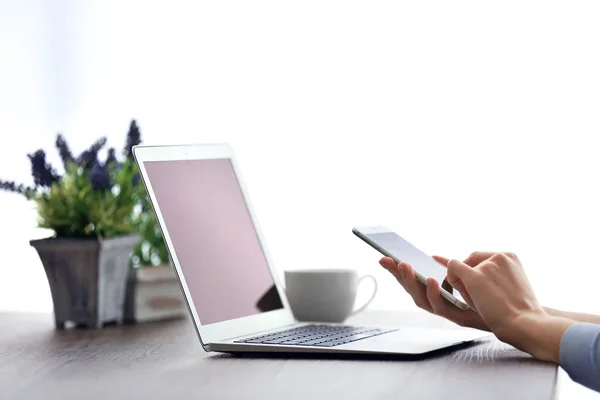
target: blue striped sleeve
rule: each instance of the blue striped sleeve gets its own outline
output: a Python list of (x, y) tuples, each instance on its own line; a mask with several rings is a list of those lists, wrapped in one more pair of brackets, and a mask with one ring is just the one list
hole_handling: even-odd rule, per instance
[(562, 368), (565, 370), (572, 380), (585, 386), (593, 390), (600, 392), (600, 324), (584, 323), (578, 323), (568, 329), (561, 340), (560, 349), (560, 360)]

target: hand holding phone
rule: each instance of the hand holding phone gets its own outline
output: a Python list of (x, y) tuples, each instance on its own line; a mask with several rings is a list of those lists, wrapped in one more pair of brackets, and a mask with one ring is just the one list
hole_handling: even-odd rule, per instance
[[(441, 265), (435, 260), (386, 227), (380, 226), (369, 226), (365, 227), (356, 227), (352, 230), (354, 234), (383, 255), (391, 258), (397, 263), (404, 261), (411, 265), (415, 273), (416, 279), (426, 286), (428, 277), (434, 278), (439, 282), (444, 282), (447, 274), (446, 268)], [(447, 301), (464, 310), (469, 310), (470, 306), (453, 294), (453, 290), (451, 286), (446, 283), (441, 285), (441, 294)]]

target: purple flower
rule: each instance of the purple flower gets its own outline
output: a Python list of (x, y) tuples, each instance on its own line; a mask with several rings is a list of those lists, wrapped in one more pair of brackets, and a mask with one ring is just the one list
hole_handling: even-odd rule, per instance
[(55, 143), (62, 161), (65, 169), (68, 167), (69, 163), (74, 161), (74, 158), (68, 145), (66, 141), (62, 135), (58, 134), (57, 136), (56, 143)]
[(106, 138), (103, 137), (94, 143), (90, 148), (86, 150), (79, 156), (78, 161), (78, 165), (83, 167), (86, 169), (90, 169), (94, 167), (98, 162), (98, 155), (99, 151), (103, 148), (106, 143)]
[(109, 165), (113, 165), (117, 166), (118, 164), (115, 153), (115, 149), (114, 148), (110, 148), (108, 151), (108, 153), (104, 164), (105, 168), (111, 166)]
[(88, 150), (86, 150), (78, 157), (77, 164), (82, 167), (86, 169), (88, 169), (94, 166), (94, 164), (97, 160), (95, 154), (94, 154)]
[(6, 181), (0, 180), (0, 189), (16, 193), (23, 195), (28, 199), (34, 196), (36, 192), (34, 188), (28, 187), (22, 184), (17, 185), (14, 181)]
[(137, 185), (139, 183), (140, 177), (139, 173), (135, 175), (132, 180), (133, 184), (133, 185)]
[(47, 187), (51, 187), (53, 183), (54, 183), (60, 179), (60, 177), (52, 167), (49, 163), (46, 162), (46, 155), (43, 150), (39, 150), (34, 153), (28, 155), (31, 161), (31, 168), (35, 186)]
[(92, 168), (89, 178), (91, 184), (93, 189), (102, 191), (103, 190), (107, 190), (111, 188), (110, 177), (108, 173), (100, 164), (96, 162)]
[(127, 134), (126, 144), (124, 149), (124, 153), (125, 153), (127, 157), (133, 157), (132, 147), (141, 143), (141, 136), (139, 128), (136, 121), (132, 119), (129, 130)]

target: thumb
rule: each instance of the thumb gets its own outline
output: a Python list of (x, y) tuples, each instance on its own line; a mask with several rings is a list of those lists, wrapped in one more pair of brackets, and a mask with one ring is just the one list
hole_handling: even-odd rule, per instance
[(465, 280), (469, 280), (470, 277), (475, 273), (474, 269), (470, 266), (456, 259), (452, 259), (447, 263), (448, 272), (454, 275), (464, 282)]

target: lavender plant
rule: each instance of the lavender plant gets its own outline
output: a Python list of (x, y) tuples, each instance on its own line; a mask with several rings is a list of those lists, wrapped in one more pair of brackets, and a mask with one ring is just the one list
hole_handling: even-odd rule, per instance
[(105, 159), (100, 161), (99, 153), (105, 147), (107, 140), (103, 136), (79, 155), (74, 156), (66, 140), (61, 134), (57, 135), (55, 144), (65, 171), (62, 175), (46, 160), (46, 153), (41, 149), (29, 155), (33, 185), (18, 184), (13, 181), (0, 180), (0, 189), (21, 195), (37, 204), (38, 226), (53, 230), (56, 237), (65, 238), (100, 239), (136, 232), (143, 237), (132, 257), (133, 266), (154, 265), (168, 262), (168, 254), (159, 228), (144, 186), (140, 181), (137, 167), (133, 159), (132, 147), (142, 142), (138, 124), (133, 120), (130, 124), (120, 162), (114, 148), (108, 149)]

